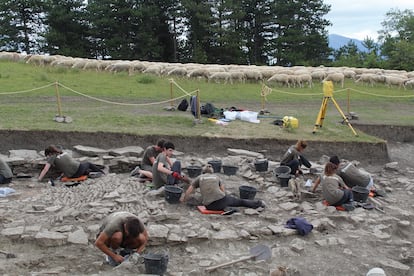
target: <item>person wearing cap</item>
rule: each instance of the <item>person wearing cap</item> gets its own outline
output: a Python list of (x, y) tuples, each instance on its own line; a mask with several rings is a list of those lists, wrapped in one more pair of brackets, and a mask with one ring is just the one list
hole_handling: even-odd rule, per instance
[(331, 206), (340, 206), (344, 204), (352, 203), (353, 199), (353, 195), (351, 190), (349, 188), (344, 182), (341, 177), (336, 174), (337, 169), (337, 165), (331, 162), (329, 162), (325, 165), (324, 174), (321, 178), (320, 182), (322, 185), (322, 194), (324, 198), (329, 204)]
[(177, 160), (171, 165), (171, 161), (170, 159), (173, 155), (175, 148), (174, 143), (168, 141), (163, 144), (163, 150), (157, 157), (152, 167), (152, 172), (154, 188), (157, 189), (165, 185), (174, 185), (179, 184), (181, 180), (189, 184), (190, 182), (187, 176), (183, 176), (181, 173), (181, 162)]
[(145, 177), (151, 179), (152, 179), (152, 167), (155, 161), (158, 154), (162, 152), (165, 141), (164, 139), (159, 139), (155, 145), (148, 146), (145, 150), (143, 154), (141, 165), (136, 167), (131, 171), (130, 175), (133, 176), (139, 174), (140, 178)]
[(290, 146), (283, 156), (280, 162), (280, 165), (288, 166), (291, 170), (291, 174), (296, 175), (300, 174), (301, 172), (300, 167), (303, 165), (308, 168), (311, 168), (311, 163), (304, 157), (303, 153), (307, 146), (307, 144), (305, 140), (298, 140), (295, 145)]
[(137, 216), (131, 213), (123, 211), (116, 212), (109, 215), (104, 219), (101, 225), (95, 242), (95, 246), (107, 255), (107, 261), (111, 266), (116, 266), (124, 261), (127, 255), (130, 255), (136, 252), (140, 254), (144, 250), (149, 238), (148, 233), (144, 225)]
[(7, 184), (11, 182), (12, 180), (13, 175), (12, 171), (6, 162), (1, 158), (0, 159), (0, 184)]
[(202, 204), (209, 210), (224, 210), (228, 207), (242, 207), (253, 208), (255, 209), (260, 207), (264, 208), (265, 206), (264, 202), (260, 200), (256, 200), (242, 199), (232, 196), (226, 195), (224, 186), (221, 182), (220, 178), (215, 174), (213, 168), (211, 164), (206, 164), (202, 170), (202, 174), (198, 176), (193, 180), (191, 184), (187, 189), (184, 195), (180, 200), (181, 202), (185, 202), (190, 195), (195, 189), (199, 188), (201, 194), (202, 200)]

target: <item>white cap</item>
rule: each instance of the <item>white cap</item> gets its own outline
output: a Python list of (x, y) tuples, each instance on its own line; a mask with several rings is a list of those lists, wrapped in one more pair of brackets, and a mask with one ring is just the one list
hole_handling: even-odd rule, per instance
[(366, 275), (367, 276), (386, 276), (386, 275), (383, 269), (381, 268), (376, 268), (378, 267), (370, 269)]

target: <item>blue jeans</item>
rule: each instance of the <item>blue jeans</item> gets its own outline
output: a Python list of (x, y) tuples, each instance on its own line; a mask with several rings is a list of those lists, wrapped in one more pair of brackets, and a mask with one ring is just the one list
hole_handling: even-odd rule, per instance
[(339, 201), (334, 204), (331, 205), (333, 206), (340, 206), (346, 203), (352, 202), (353, 200), (353, 195), (351, 190), (345, 189), (347, 190), (343, 190), (344, 192), (344, 193), (343, 197)]
[[(177, 161), (174, 162), (171, 168), (171, 171), (178, 172), (181, 176), (181, 162), (177, 160)], [(174, 185), (179, 183), (179, 180), (174, 178), (172, 175), (168, 175), (167, 178), (167, 185)]]
[(12, 178), (6, 178), (2, 175), (0, 175), (0, 184), (6, 184), (11, 183)]

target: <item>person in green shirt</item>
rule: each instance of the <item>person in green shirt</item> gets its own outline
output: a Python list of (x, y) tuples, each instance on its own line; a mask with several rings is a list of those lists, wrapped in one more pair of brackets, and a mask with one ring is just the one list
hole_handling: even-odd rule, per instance
[(76, 178), (85, 175), (87, 175), (91, 172), (99, 172), (103, 174), (106, 173), (95, 165), (89, 162), (80, 162), (72, 158), (68, 153), (63, 151), (58, 147), (54, 145), (49, 145), (45, 150), (45, 154), (47, 161), (38, 178), (39, 182), (43, 179), (51, 167), (54, 167), (58, 170), (63, 173), (63, 175), (69, 178)]

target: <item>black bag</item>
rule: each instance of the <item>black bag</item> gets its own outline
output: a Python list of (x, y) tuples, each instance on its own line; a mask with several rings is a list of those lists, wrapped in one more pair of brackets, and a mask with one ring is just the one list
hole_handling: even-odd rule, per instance
[(177, 108), (178, 110), (182, 111), (186, 111), (188, 108), (189, 104), (187, 100), (187, 99), (184, 98), (180, 103)]
[(200, 110), (201, 114), (207, 115), (210, 116), (214, 114), (215, 113), (215, 109), (214, 105), (210, 103), (206, 103), (206, 104), (201, 106)]

